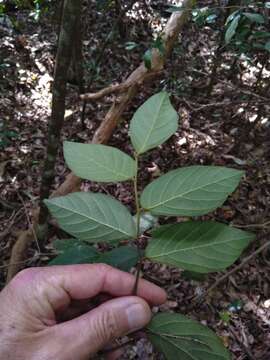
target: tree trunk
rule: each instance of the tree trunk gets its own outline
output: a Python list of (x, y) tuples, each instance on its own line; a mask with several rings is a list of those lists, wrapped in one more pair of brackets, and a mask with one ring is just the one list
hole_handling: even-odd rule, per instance
[(75, 38), (75, 33), (76, 25), (80, 16), (82, 0), (65, 0), (63, 10), (61, 29), (59, 36), (58, 47), (56, 59), (56, 63), (52, 93), (53, 94), (52, 105), (52, 112), (49, 124), (48, 133), (48, 141), (47, 150), (40, 191), (40, 211), (39, 218), (38, 237), (41, 242), (41, 247), (46, 237), (47, 229), (48, 210), (43, 201), (44, 199), (49, 197), (51, 186), (54, 180), (55, 172), (55, 166), (57, 154), (60, 146), (60, 135), (64, 120), (65, 108), (65, 103), (68, 71), (71, 61), (72, 51)]
[[(84, 80), (83, 62), (82, 39), (82, 29), (81, 22), (77, 20), (76, 26), (74, 32), (75, 32), (72, 51), (71, 62), (69, 67), (68, 76), (68, 80), (67, 78), (68, 83), (78, 86), (79, 94), (83, 94), (84, 92)], [(80, 20), (80, 18), (77, 19)]]
[(117, 25), (119, 34), (122, 41), (124, 41), (125, 40), (127, 35), (127, 31), (125, 23), (125, 12), (124, 5), (121, 0), (115, 0), (115, 8), (117, 16)]

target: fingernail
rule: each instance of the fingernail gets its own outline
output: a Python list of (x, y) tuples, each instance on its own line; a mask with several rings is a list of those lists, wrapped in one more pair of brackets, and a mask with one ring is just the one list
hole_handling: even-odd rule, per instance
[(126, 310), (127, 317), (129, 325), (131, 331), (135, 331), (142, 328), (143, 327), (150, 321), (151, 315), (150, 311), (147, 307), (142, 304), (138, 303), (133, 303), (135, 304), (130, 305)]

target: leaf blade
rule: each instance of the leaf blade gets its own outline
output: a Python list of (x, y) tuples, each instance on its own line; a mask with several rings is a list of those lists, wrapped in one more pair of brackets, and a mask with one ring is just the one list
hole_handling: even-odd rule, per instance
[(128, 271), (134, 266), (135, 266), (139, 258), (138, 252), (136, 248), (129, 246), (121, 246), (110, 251), (102, 253), (98, 252), (94, 247), (87, 244), (79, 240), (73, 239), (69, 239), (65, 240), (56, 240), (54, 243), (54, 247), (60, 252), (54, 259), (50, 261), (48, 265), (64, 265), (94, 263), (100, 263), (107, 264), (111, 266), (119, 269), (123, 271)]
[(269, 41), (265, 44), (264, 48), (266, 48), (264, 49), (270, 52), (270, 41)]
[(69, 168), (78, 176), (84, 179), (103, 182), (115, 182), (128, 180), (134, 178), (136, 171), (136, 163), (131, 157), (118, 149), (113, 147), (99, 144), (87, 144), (64, 141), (64, 158)]
[(230, 354), (224, 346), (219, 338), (208, 328), (180, 314), (156, 314), (147, 328), (148, 332), (147, 335), (150, 340), (159, 351), (163, 352), (167, 360), (181, 359), (186, 360), (230, 360)]
[(67, 239), (58, 239), (54, 241), (53, 242), (53, 247), (60, 253), (65, 251), (72, 247), (83, 244), (86, 244), (82, 241), (74, 238), (71, 238)]
[(149, 49), (144, 53), (143, 58), (144, 64), (147, 69), (150, 70), (151, 70), (152, 64), (152, 51), (153, 50)]
[(149, 184), (144, 190), (141, 197), (141, 204), (143, 208), (155, 215), (176, 216), (196, 216), (203, 215), (215, 209), (223, 204), (229, 194), (233, 192), (237, 186), (242, 176), (243, 172), (238, 170), (216, 166), (192, 166), (185, 167), (171, 171)]
[(98, 257), (97, 262), (104, 263), (117, 268), (123, 271), (128, 271), (134, 266), (135, 266), (139, 259), (139, 255), (137, 249), (133, 247), (129, 246), (121, 246), (119, 247), (114, 249), (108, 252), (103, 253)]
[(91, 263), (95, 262), (98, 258), (98, 252), (91, 246), (84, 244), (78, 244), (77, 242), (77, 244), (65, 249), (65, 250), (52, 260), (50, 261), (48, 265), (63, 265), (80, 264)]
[(136, 111), (131, 121), (130, 132), (131, 141), (137, 153), (141, 154), (163, 143), (177, 130), (178, 122), (178, 117), (177, 113), (171, 104), (168, 93), (163, 91), (152, 96)]
[(265, 23), (265, 19), (264, 16), (258, 13), (256, 13), (244, 12), (243, 15), (248, 18), (251, 22), (255, 22), (260, 24), (264, 24)]
[(239, 13), (238, 15), (236, 15), (230, 23), (226, 31), (225, 36), (225, 43), (228, 45), (231, 41), (235, 34), (241, 17)]
[(62, 197), (54, 198), (49, 200), (45, 200), (45, 203), (54, 217), (56, 218), (61, 228), (76, 238), (90, 242), (111, 242), (129, 239), (135, 237), (136, 233), (135, 225), (132, 217), (126, 208), (120, 202), (109, 196), (102, 194), (78, 192)]
[(254, 234), (237, 229), (231, 227), (217, 222), (207, 221), (191, 221), (183, 223), (162, 226), (153, 232), (153, 238), (146, 249), (146, 257), (153, 261), (155, 261), (173, 266), (179, 267), (185, 270), (200, 273), (208, 273), (223, 270), (235, 262), (242, 252), (254, 238)]

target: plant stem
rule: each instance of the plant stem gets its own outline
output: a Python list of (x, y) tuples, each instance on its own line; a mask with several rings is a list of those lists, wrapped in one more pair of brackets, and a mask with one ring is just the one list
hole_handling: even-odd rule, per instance
[(136, 210), (136, 236), (137, 240), (140, 234), (140, 213), (141, 211), (139, 203), (138, 184), (138, 168), (139, 158), (138, 154), (135, 153), (136, 173), (134, 179), (134, 191)]
[(138, 170), (139, 156), (136, 152), (134, 155), (136, 166), (136, 172), (134, 178), (134, 191), (136, 210), (136, 243), (139, 257), (139, 261), (137, 265), (136, 279), (135, 282), (132, 293), (134, 295), (138, 294), (137, 293), (139, 280), (141, 268), (142, 268), (142, 263), (143, 255), (140, 248), (139, 244), (140, 230), (140, 224), (141, 210), (139, 202), (138, 183)]

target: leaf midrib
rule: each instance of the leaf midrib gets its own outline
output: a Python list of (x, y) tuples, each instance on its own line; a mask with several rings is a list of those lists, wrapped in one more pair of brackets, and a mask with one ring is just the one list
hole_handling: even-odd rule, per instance
[[(228, 180), (236, 176), (238, 176), (238, 174), (234, 174), (236, 175), (231, 176), (215, 182), (208, 183), (203, 186), (198, 187), (191, 190), (185, 192), (176, 196), (174, 196), (168, 199), (165, 200), (167, 201), (163, 201), (156, 204), (151, 207), (146, 208), (146, 210), (150, 210), (155, 208), (161, 205), (163, 205), (170, 201), (174, 200), (178, 198), (181, 198), (188, 194), (198, 190), (200, 190), (210, 185), (214, 185), (225, 180)], [(221, 192), (219, 193), (223, 193), (225, 192)], [(220, 200), (216, 200), (217, 202)]]
[(153, 122), (151, 128), (150, 126), (150, 130), (145, 139), (145, 140), (142, 145), (140, 151), (139, 149), (139, 153), (143, 153), (141, 152), (145, 151), (145, 146), (147, 143), (150, 137), (156, 123), (159, 116), (158, 117), (162, 104), (163, 106), (164, 99), (165, 99), (167, 94), (165, 93), (161, 102), (160, 103), (158, 110), (156, 114), (157, 114)]
[[(170, 340), (167, 334), (156, 333), (152, 332), (153, 334), (154, 335), (163, 339), (163, 341), (170, 343), (173, 347), (175, 347), (181, 351), (187, 354), (190, 358), (194, 360), (198, 360), (198, 358), (193, 356), (190, 352), (185, 350), (184, 348)], [(211, 352), (211, 354), (216, 355), (216, 352), (211, 349), (211, 347), (206, 344), (206, 346), (210, 348)], [(223, 356), (223, 355), (219, 355), (225, 360), (227, 359)], [(186, 339), (184, 340), (189, 341), (191, 341), (192, 340)], [(210, 353), (209, 350), (208, 353)], [(181, 340), (180, 338), (179, 340)]]
[(57, 208), (63, 209), (67, 211), (72, 212), (80, 216), (84, 217), (97, 223), (101, 225), (103, 225), (109, 228), (119, 232), (130, 237), (134, 236), (133, 235), (125, 232), (120, 229), (106, 223), (100, 222), (96, 220), (96, 219), (89, 216), (84, 215), (77, 211), (73, 210), (70, 209), (64, 206), (60, 205), (54, 203), (53, 205), (59, 207)]
[[(221, 241), (223, 242), (218, 242), (210, 244), (208, 243), (209, 244), (200, 245), (196, 247), (191, 247), (184, 249), (179, 249), (168, 252), (161, 255), (151, 256), (151, 258), (156, 258), (164, 256), (168, 256), (173, 254), (175, 253), (189, 251), (196, 250), (202, 248), (208, 247), (214, 245), (220, 245), (225, 244), (236, 240), (234, 238), (233, 240), (229, 239), (231, 240)], [(249, 239), (247, 238), (239, 238), (242, 240)], [(239, 240), (238, 238), (237, 240)], [(153, 240), (154, 242), (154, 239)], [(153, 245), (154, 247), (154, 244)]]

